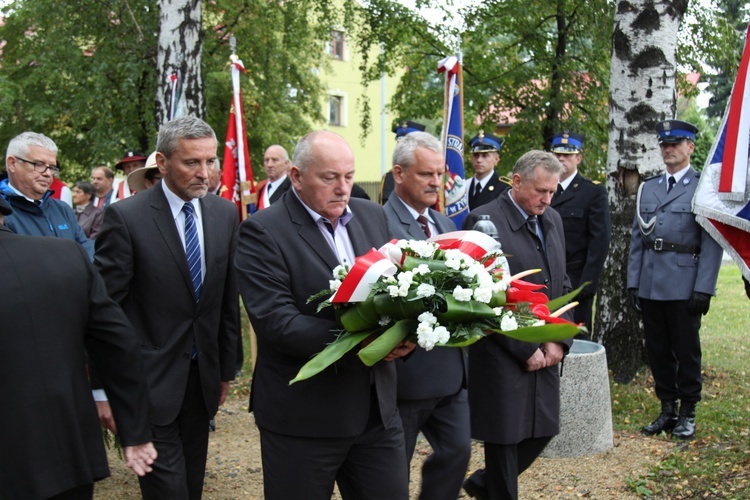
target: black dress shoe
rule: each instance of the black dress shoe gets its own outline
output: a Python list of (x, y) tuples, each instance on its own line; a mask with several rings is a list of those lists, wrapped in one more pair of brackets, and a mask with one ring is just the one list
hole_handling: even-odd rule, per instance
[(675, 400), (663, 400), (661, 403), (662, 408), (659, 417), (651, 423), (642, 428), (642, 433), (646, 435), (653, 435), (673, 430), (677, 424), (677, 409)]
[(464, 481), (463, 486), (464, 491), (471, 497), (481, 500), (488, 500), (490, 499), (484, 479), (484, 469), (479, 469), (471, 474), (469, 478)]

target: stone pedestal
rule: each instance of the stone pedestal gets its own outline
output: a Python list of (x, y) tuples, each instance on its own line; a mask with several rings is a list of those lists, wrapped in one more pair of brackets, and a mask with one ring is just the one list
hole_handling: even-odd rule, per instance
[(561, 383), (561, 399), (560, 434), (554, 437), (542, 453), (543, 457), (552, 458), (575, 457), (595, 454), (613, 447), (613, 439), (610, 392), (605, 348), (597, 343), (581, 340), (575, 340), (564, 362)]

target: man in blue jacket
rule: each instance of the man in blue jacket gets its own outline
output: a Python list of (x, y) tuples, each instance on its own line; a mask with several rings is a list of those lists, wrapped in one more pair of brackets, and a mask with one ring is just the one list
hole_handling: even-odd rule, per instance
[(75, 240), (82, 246), (93, 261), (94, 243), (86, 237), (69, 205), (51, 197), (53, 193), (50, 187), (55, 176), (59, 171), (57, 160), (57, 146), (53, 141), (44, 135), (32, 132), (25, 132), (10, 140), (6, 155), (6, 166), (8, 178), (0, 182), (0, 195), (13, 208), (13, 213), (5, 218), (5, 225), (14, 233), (36, 236), (48, 236)]

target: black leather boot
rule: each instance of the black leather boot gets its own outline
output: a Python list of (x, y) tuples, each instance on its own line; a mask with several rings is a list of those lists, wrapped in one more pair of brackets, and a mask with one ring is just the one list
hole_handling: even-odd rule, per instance
[(642, 428), (642, 433), (646, 435), (653, 435), (674, 429), (677, 424), (677, 400), (661, 400), (661, 413), (652, 423)]
[(695, 416), (696, 402), (687, 402), (683, 401), (681, 405), (677, 422), (672, 432), (672, 435), (680, 439), (689, 439), (693, 438), (696, 429)]

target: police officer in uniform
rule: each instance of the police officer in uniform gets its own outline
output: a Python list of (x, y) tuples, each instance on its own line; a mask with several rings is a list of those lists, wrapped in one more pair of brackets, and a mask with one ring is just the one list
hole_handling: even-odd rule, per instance
[(711, 298), (714, 294), (722, 255), (721, 248), (696, 221), (691, 206), (699, 175), (690, 164), (697, 127), (684, 121), (667, 120), (658, 123), (656, 129), (666, 172), (643, 181), (637, 194), (637, 209), (632, 230), (627, 277), (627, 284), (631, 305), (642, 314), (648, 359), (655, 383), (655, 392), (661, 403), (661, 413), (653, 422), (642, 429), (643, 434), (651, 435), (671, 431), (674, 437), (690, 440), (695, 434), (695, 409), (702, 396), (700, 333), (701, 316), (708, 312)]
[[(611, 225), (607, 193), (604, 187), (582, 176), (577, 169), (582, 160), (584, 137), (574, 132), (564, 131), (553, 136), (551, 140), (551, 151), (564, 166), (557, 192), (552, 199), (551, 205), (562, 217), (564, 228), (566, 248), (566, 270), (574, 289), (585, 282), (589, 282), (576, 298), (579, 303), (574, 310), (574, 322), (583, 323), (592, 335), (592, 308), (600, 277), (609, 248)], [(589, 336), (581, 334), (579, 336), (588, 340)]]
[(471, 160), (474, 172), (474, 177), (467, 181), (469, 188), (469, 206), (471, 210), (488, 203), (496, 198), (511, 186), (510, 178), (500, 176), (494, 171), (499, 161), (499, 153), (505, 140), (480, 130), (477, 135), (470, 140)]
[[(389, 170), (387, 173), (382, 176), (378, 201), (381, 205), (385, 205), (394, 189), (394, 181), (392, 171)], [(425, 125), (415, 122), (406, 120), (399, 125), (393, 127), (392, 131), (396, 134), (396, 140), (397, 142), (411, 132), (420, 131), (425, 131), (426, 127)], [(351, 196), (355, 196), (354, 191)]]

